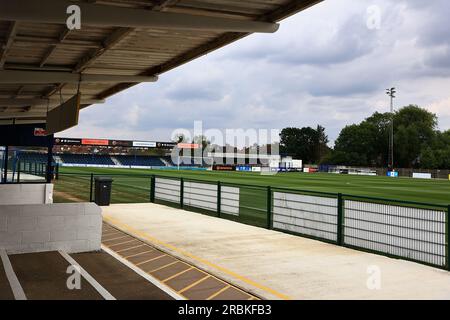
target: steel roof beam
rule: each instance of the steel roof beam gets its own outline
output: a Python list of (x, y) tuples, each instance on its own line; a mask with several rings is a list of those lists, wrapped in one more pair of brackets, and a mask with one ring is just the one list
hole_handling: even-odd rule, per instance
[(16, 37), (18, 23), (14, 21), (10, 23), (10, 27), (8, 31), (7, 39), (6, 43), (3, 47), (0, 54), (0, 69), (3, 69), (5, 64), (8, 53), (14, 41), (15, 35)]
[(0, 71), (0, 84), (46, 84), (67, 83), (76, 84), (80, 82), (83, 83), (113, 83), (130, 82), (134, 83), (151, 82), (157, 81), (158, 77), (156, 76), (137, 76), (115, 75), (80, 74), (67, 72), (56, 72), (34, 71), (1, 70)]
[(140, 9), (127, 8), (87, 3), (78, 3), (62, 0), (42, 0), (38, 1), (20, 0), (0, 0), (0, 20), (21, 21), (44, 23), (52, 23), (65, 24), (69, 16), (66, 12), (68, 7), (75, 4), (79, 6), (81, 10), (81, 21), (82, 25), (123, 27), (134, 28), (154, 28), (209, 31), (253, 33), (255, 32), (268, 33), (276, 32), (280, 24), (269, 22), (235, 19), (204, 16), (180, 13), (163, 12)]
[[(15, 98), (11, 99), (0, 98), (0, 106), (9, 106), (7, 107), (15, 106), (45, 106), (49, 103), (47, 99), (13, 99)], [(105, 102), (105, 100), (95, 99), (85, 99), (81, 98), (81, 104), (100, 104)], [(55, 98), (54, 99), (50, 99), (50, 106), (57, 104), (60, 104), (60, 100)]]

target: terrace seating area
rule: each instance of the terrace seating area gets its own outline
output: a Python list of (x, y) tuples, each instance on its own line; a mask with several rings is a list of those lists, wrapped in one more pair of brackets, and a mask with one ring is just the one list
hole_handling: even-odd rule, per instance
[[(174, 161), (168, 156), (163, 157), (155, 156), (127, 155), (116, 155), (112, 156), (108, 155), (90, 154), (67, 154), (61, 153), (59, 154), (54, 154), (53, 159), (54, 163), (59, 163), (73, 165), (78, 165), (121, 166), (131, 166), (154, 167), (174, 167), (178, 165), (178, 161)], [(44, 153), (29, 152), (25, 151), (18, 154), (18, 160), (23, 163), (47, 163), (47, 155)], [(203, 165), (198, 164), (192, 157), (180, 157), (180, 166), (187, 167), (197, 167), (208, 166), (207, 162), (203, 159)]]
[(159, 157), (153, 156), (139, 156), (125, 155), (121, 155), (119, 156), (115, 156), (115, 157), (122, 165), (127, 166), (165, 166), (165, 164)]
[(108, 155), (96, 155), (68, 154), (60, 154), (59, 156), (64, 163), (71, 164), (76, 164), (97, 165), (114, 165), (114, 163)]
[(18, 154), (18, 157), (19, 161), (25, 162), (40, 163), (46, 163), (47, 161), (47, 155), (43, 153), (23, 152), (22, 152)]

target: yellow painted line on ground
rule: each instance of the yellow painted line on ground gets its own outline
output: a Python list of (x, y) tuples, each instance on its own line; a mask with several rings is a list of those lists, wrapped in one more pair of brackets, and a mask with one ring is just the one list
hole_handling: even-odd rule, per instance
[(108, 222), (118, 227), (126, 232), (139, 236), (149, 241), (160, 245), (190, 258), (206, 265), (217, 270), (222, 272), (243, 282), (254, 287), (271, 294), (281, 299), (286, 300), (292, 300), (290, 297), (266, 286), (258, 283), (254, 281), (225, 268), (215, 264), (205, 259), (196, 256), (182, 249), (177, 248), (174, 245), (168, 244), (153, 237), (144, 232), (135, 229), (111, 217), (104, 216), (103, 219)]
[(206, 300), (210, 300), (221, 294), (223, 292), (232, 287), (229, 285), (226, 286), (215, 293), (209, 296)]
[(182, 289), (177, 292), (177, 293), (181, 294), (186, 291), (192, 288), (201, 283), (210, 277), (211, 276), (207, 275), (206, 276)]
[(161, 281), (164, 283), (173, 279), (189, 271), (194, 269), (193, 267), (189, 267), (189, 268), (176, 274), (169, 277)]
[(151, 273), (159, 271), (175, 264), (181, 261), (176, 260), (178, 261), (175, 261), (166, 265), (163, 266), (150, 271), (147, 272), (150, 273)]
[(165, 256), (167, 256), (167, 255), (163, 253), (162, 255), (161, 253), (161, 255), (151, 259), (135, 264), (137, 266), (139, 266), (149, 262), (157, 260)]

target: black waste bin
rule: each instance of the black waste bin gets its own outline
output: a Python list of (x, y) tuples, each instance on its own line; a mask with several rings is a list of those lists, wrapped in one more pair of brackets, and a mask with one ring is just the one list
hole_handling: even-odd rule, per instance
[(113, 180), (111, 178), (105, 177), (96, 177), (95, 180), (95, 196), (94, 201), (97, 205), (102, 206), (109, 206), (111, 201), (111, 197), (112, 185)]

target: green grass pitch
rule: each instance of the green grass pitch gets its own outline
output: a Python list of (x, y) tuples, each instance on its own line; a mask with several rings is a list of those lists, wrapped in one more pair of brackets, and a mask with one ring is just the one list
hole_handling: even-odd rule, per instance
[(192, 171), (102, 168), (76, 168), (68, 167), (60, 169), (60, 177), (55, 183), (54, 202), (70, 202), (89, 201), (90, 191), (90, 173), (101, 176), (110, 176), (114, 179), (111, 203), (144, 203), (150, 201), (150, 178), (152, 174), (170, 177), (180, 177), (213, 182), (220, 181), (226, 183), (244, 184), (246, 187), (240, 187), (240, 200), (239, 217), (227, 216), (229, 219), (258, 226), (267, 226), (267, 186), (288, 188), (322, 192), (341, 193), (351, 195), (429, 203), (435, 205), (450, 205), (450, 181), (442, 180), (420, 180), (408, 178), (396, 178), (329, 174), (323, 173), (308, 174), (304, 173), (282, 173), (267, 176), (255, 173), (208, 171)]
[[(258, 186), (266, 186), (294, 188), (305, 190), (348, 194), (355, 195), (385, 198), (399, 200), (415, 201), (450, 205), (450, 181), (444, 180), (423, 180), (408, 178), (397, 178), (362, 176), (328, 174), (282, 173), (267, 176), (256, 173), (205, 171), (148, 170), (142, 169), (83, 168), (67, 168), (60, 169), (61, 179), (56, 184), (55, 189), (62, 195), (88, 199), (89, 193), (89, 173), (105, 176), (117, 174), (125, 174), (130, 176), (114, 176), (113, 200), (128, 202), (141, 199), (147, 201), (150, 186), (149, 175), (153, 174), (174, 177), (180, 177), (210, 181), (218, 181)], [(65, 173), (76, 173), (81, 175), (65, 175)]]

